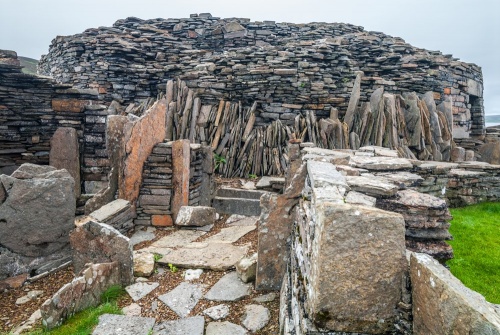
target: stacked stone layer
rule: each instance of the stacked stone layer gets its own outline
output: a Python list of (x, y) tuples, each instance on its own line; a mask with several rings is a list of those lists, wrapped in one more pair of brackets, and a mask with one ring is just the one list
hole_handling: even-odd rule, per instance
[(128, 103), (156, 96), (169, 79), (178, 77), (186, 81), (188, 87), (196, 89), (203, 101), (225, 98), (240, 100), (248, 107), (255, 100), (265, 103), (257, 121), (269, 122), (283, 113), (289, 113), (290, 105), (316, 110), (319, 117), (327, 116), (331, 107), (338, 107), (342, 118), (348, 106), (350, 93), (357, 71), (362, 71), (360, 101), (368, 102), (370, 96), (377, 88), (384, 87), (387, 93), (400, 94), (416, 91), (419, 95), (431, 90), (437, 102), (450, 100), (459, 137), (484, 134), (484, 110), (482, 106), (482, 75), (479, 66), (462, 62), (448, 55), (413, 47), (400, 38), (388, 36), (382, 33), (364, 31), (362, 27), (338, 23), (316, 23), (302, 24), (266, 22), (251, 22), (247, 19), (232, 18), (222, 19), (208, 15), (194, 16), (187, 19), (164, 19), (142, 20), (135, 18), (120, 19), (111, 27), (98, 27), (73, 36), (59, 37), (53, 40), (48, 54), (41, 59), (40, 73), (52, 76), (61, 82), (96, 90), (102, 99), (109, 101), (115, 99)]

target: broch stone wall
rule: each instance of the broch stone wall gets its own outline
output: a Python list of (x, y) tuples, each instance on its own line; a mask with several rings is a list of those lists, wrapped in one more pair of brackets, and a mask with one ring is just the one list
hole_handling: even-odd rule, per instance
[(430, 91), (434, 92), (433, 98), (438, 102), (448, 101), (453, 110), (455, 136), (484, 135), (484, 111), (482, 103), (482, 74), (478, 66), (461, 62), (451, 56), (414, 47), (397, 38), (377, 32), (366, 32), (362, 27), (338, 23), (316, 23), (302, 24), (266, 22), (252, 22), (248, 19), (234, 18), (223, 19), (205, 15), (194, 15), (186, 19), (163, 19), (143, 20), (133, 17), (118, 21), (111, 27), (98, 27), (73, 36), (58, 37), (53, 40), (48, 54), (43, 57), (40, 64), (40, 72), (52, 76), (61, 82), (95, 90), (103, 100), (110, 101), (114, 99), (128, 103), (156, 96), (169, 79), (178, 77), (186, 81), (188, 87), (196, 90), (203, 101), (222, 98), (240, 100), (248, 107), (254, 101), (265, 103), (260, 117), (269, 123), (281, 110), (285, 112), (294, 104), (303, 108), (316, 110), (318, 117), (328, 116), (331, 107), (339, 108), (342, 117), (348, 106), (350, 93), (357, 71), (362, 71), (360, 101), (367, 102), (375, 89), (382, 87), (389, 93), (398, 94), (415, 91), (420, 94)]

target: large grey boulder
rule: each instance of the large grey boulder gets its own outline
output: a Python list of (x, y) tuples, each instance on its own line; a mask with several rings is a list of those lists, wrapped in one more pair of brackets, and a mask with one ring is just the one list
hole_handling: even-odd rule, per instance
[(76, 202), (74, 192), (74, 180), (66, 170), (57, 170), (53, 167), (36, 165), (27, 163), (18, 168), (11, 176), (0, 175), (0, 263), (4, 262), (6, 257), (17, 260), (19, 266), (0, 268), (0, 279), (18, 274), (24, 271), (30, 271), (59, 258), (64, 258), (69, 248), (69, 233), (73, 227), (74, 223)]

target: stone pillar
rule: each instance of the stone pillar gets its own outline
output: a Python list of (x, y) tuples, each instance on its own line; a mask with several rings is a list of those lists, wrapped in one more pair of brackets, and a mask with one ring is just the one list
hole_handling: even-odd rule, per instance
[(174, 222), (181, 206), (187, 206), (189, 203), (189, 188), (190, 166), (190, 144), (189, 140), (178, 140), (172, 143), (172, 181), (173, 189), (171, 210), (172, 210)]
[(76, 129), (67, 127), (60, 127), (55, 132), (50, 142), (49, 164), (57, 169), (66, 169), (73, 178), (75, 182), (74, 193), (76, 199), (81, 195), (80, 172), (80, 155), (77, 132)]
[(211, 206), (212, 202), (212, 195), (214, 187), (213, 182), (214, 163), (213, 152), (212, 148), (209, 146), (203, 146), (201, 147), (203, 157), (202, 170), (203, 176), (201, 184), (200, 195), (200, 206)]

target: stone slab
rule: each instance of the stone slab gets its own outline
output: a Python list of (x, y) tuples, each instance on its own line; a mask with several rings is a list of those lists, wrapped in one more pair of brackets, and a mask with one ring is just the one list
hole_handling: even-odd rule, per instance
[(323, 187), (334, 186), (344, 188), (347, 190), (349, 189), (344, 176), (338, 171), (336, 169), (334, 165), (330, 163), (317, 161), (307, 161), (307, 170), (311, 185), (312, 188), (319, 188)]
[(130, 202), (126, 200), (122, 199), (117, 199), (103, 206), (97, 210), (89, 214), (89, 216), (98, 222), (102, 222), (104, 223), (111, 218), (126, 210), (130, 207)]
[(127, 286), (125, 289), (130, 296), (134, 301), (137, 301), (141, 299), (147, 295), (160, 285), (156, 282), (140, 282)]
[(204, 335), (205, 318), (201, 316), (192, 317), (176, 320), (163, 322), (158, 324), (154, 326), (152, 335)]
[(390, 197), (396, 194), (399, 189), (399, 187), (391, 183), (389, 183), (383, 178), (379, 177), (357, 176), (347, 176), (346, 178), (347, 182), (352, 190), (360, 192), (370, 196), (379, 197)]
[(189, 203), (189, 189), (190, 167), (190, 151), (189, 140), (178, 140), (173, 142), (172, 147), (172, 168), (173, 172), (172, 177), (172, 201), (171, 208), (174, 221), (176, 220), (177, 214), (182, 206), (187, 206)]
[(316, 204), (316, 234), (312, 245), (311, 268), (308, 280), (310, 284), (308, 291), (308, 311), (317, 327), (327, 330), (360, 333), (381, 334), (392, 330), (397, 316), (397, 306), (401, 298), (401, 285), (407, 265), (405, 250), (405, 224), (402, 215), (369, 207), (334, 203)]
[(104, 314), (99, 317), (99, 322), (98, 324), (92, 333), (92, 335), (128, 335), (149, 334), (155, 323), (155, 319), (153, 318), (108, 314)]
[(222, 197), (216, 196), (213, 200), (213, 207), (216, 209), (217, 213), (228, 214), (238, 214), (242, 215), (251, 216), (260, 215), (260, 201), (254, 199), (232, 198)]
[(139, 277), (149, 277), (153, 272), (155, 263), (154, 258), (154, 254), (148, 252), (134, 251), (133, 254), (134, 272), (134, 276)]
[(257, 216), (248, 216), (236, 214), (232, 214), (226, 221), (226, 225), (231, 226), (255, 226), (260, 218)]
[(249, 247), (248, 245), (237, 246), (227, 243), (191, 243), (184, 248), (180, 248), (170, 252), (157, 262), (161, 264), (171, 264), (186, 268), (197, 268), (210, 269), (218, 271), (222, 271), (231, 268), (244, 256), (245, 256)]
[(205, 299), (215, 301), (237, 301), (249, 295), (251, 292), (252, 284), (244, 284), (239, 278), (236, 272), (230, 272), (221, 278), (207, 293), (204, 297)]
[(413, 293), (413, 302), (414, 334), (418, 335), (437, 334), (500, 334), (500, 314), (496, 313), (492, 304), (488, 303), (480, 294), (467, 288), (455, 277), (437, 261), (424, 254), (412, 253), (410, 259), (410, 271)]
[(155, 233), (156, 229), (152, 227), (148, 227), (145, 231), (141, 229), (135, 231), (130, 238), (130, 242), (132, 246), (134, 246), (142, 242), (149, 241), (153, 240), (155, 237)]
[(242, 317), (242, 325), (247, 329), (253, 333), (265, 327), (268, 323), (270, 319), (270, 314), (269, 310), (265, 307), (260, 305), (252, 304), (244, 307), (244, 314)]
[(176, 218), (175, 224), (179, 226), (202, 226), (213, 225), (216, 220), (216, 213), (215, 208), (211, 207), (203, 206), (181, 206)]
[(211, 236), (202, 242), (209, 243), (233, 243), (237, 241), (245, 235), (252, 231), (256, 229), (256, 226), (231, 226), (233, 227), (222, 228), (220, 232), (216, 234)]
[(354, 204), (367, 206), (371, 207), (375, 207), (376, 202), (377, 200), (376, 198), (359, 192), (354, 191), (350, 191), (345, 198), (345, 202), (349, 204)]
[(77, 131), (73, 128), (67, 127), (60, 127), (55, 132), (51, 139), (50, 143), (49, 164), (57, 169), (66, 169), (75, 181), (74, 191), (77, 199), (81, 193), (80, 172), (80, 156)]
[(248, 333), (243, 327), (227, 321), (223, 321), (225, 322), (210, 322), (207, 326), (205, 335), (247, 335)]
[(172, 310), (181, 318), (185, 318), (197, 304), (199, 300), (203, 295), (203, 287), (202, 285), (187, 283), (189, 282), (183, 282), (175, 288), (169, 292), (158, 297), (158, 299), (168, 306)]
[(349, 164), (352, 166), (369, 170), (381, 171), (385, 171), (408, 170), (413, 168), (413, 164), (407, 159), (401, 158), (386, 157), (380, 156), (375, 157), (359, 156), (352, 156)]
[(155, 248), (171, 248), (182, 247), (197, 239), (202, 236), (206, 234), (205, 232), (193, 230), (178, 230), (170, 234), (161, 238), (155, 242), (150, 245), (150, 247)]
[(225, 304), (221, 304), (205, 309), (203, 312), (203, 314), (211, 318), (212, 320), (217, 321), (223, 319), (229, 315), (230, 310), (229, 305)]

